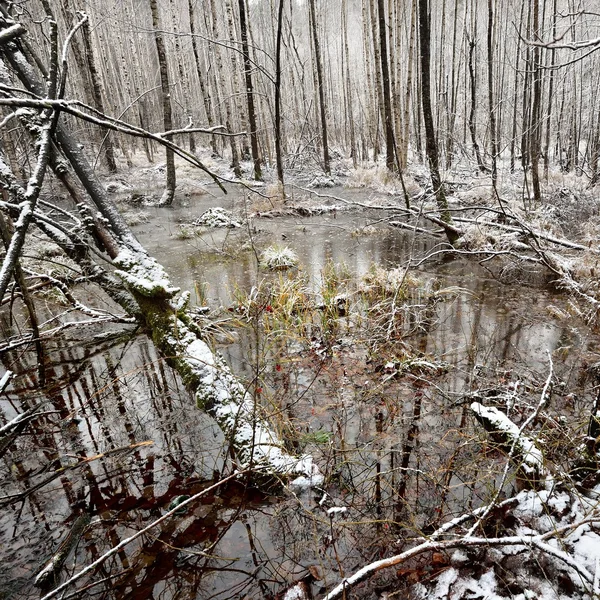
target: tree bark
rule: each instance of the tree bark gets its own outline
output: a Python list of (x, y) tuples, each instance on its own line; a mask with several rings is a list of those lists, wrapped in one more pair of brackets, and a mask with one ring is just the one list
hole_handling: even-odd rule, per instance
[(279, 183), (283, 186), (284, 182), (283, 161), (281, 143), (281, 77), (282, 73), (281, 68), (281, 56), (282, 34), (284, 4), (284, 0), (279, 0), (277, 21), (276, 44), (275, 79), (274, 85), (275, 123), (275, 147), (276, 155), (277, 175)]
[[(470, 89), (469, 129), (471, 137), (471, 141), (476, 158), (478, 169), (482, 172), (487, 172), (487, 168), (483, 162), (477, 138), (476, 125), (476, 80), (473, 62), (473, 57), (476, 45), (475, 39), (468, 39), (467, 42), (469, 47), (468, 64)], [(472, 35), (476, 35), (474, 31)]]
[[(95, 108), (105, 114), (102, 86), (94, 55), (90, 29), (89, 20), (86, 20), (82, 27), (85, 54), (91, 80)], [(116, 173), (117, 169), (111, 136), (108, 132), (102, 141), (105, 149), (104, 155), (108, 169), (112, 173)]]
[(388, 63), (387, 40), (384, 0), (378, 0), (378, 17), (379, 29), (380, 51), (380, 59), (382, 79), (382, 83), (384, 114), (385, 135), (386, 143), (386, 167), (391, 171), (395, 171), (395, 149), (391, 100), (391, 94), (389, 68)]
[[(539, 162), (541, 151), (541, 97), (542, 87), (540, 57), (540, 48), (535, 45), (532, 52), (533, 82), (533, 101), (531, 111), (530, 138), (529, 144), (533, 193), (534, 201), (537, 207), (541, 204), (541, 193), (539, 171)], [(540, 41), (539, 30), (540, 26), (539, 19), (539, 4), (538, 0), (533, 0), (533, 21), (532, 26), (534, 39)]]
[[(152, 14), (152, 18), (156, 48), (158, 56), (161, 84), (161, 88), (163, 115), (164, 132), (173, 130), (171, 99), (170, 86), (166, 53), (163, 37), (160, 31), (160, 21), (157, 0), (149, 0)], [(174, 153), (172, 149), (166, 147), (166, 187), (161, 199), (161, 204), (168, 205), (172, 204), (174, 197), (176, 185), (176, 176), (174, 158)], [(164, 136), (169, 140), (172, 136)]]
[(326, 115), (326, 109), (324, 87), (320, 47), (317, 27), (315, 5), (315, 0), (309, 0), (310, 20), (312, 32), (312, 38), (314, 50), (316, 73), (320, 114), (321, 128), (321, 134), (323, 150), (323, 169), (326, 174), (330, 174), (330, 158), (328, 144), (328, 135)]
[[(452, 221), (448, 207), (444, 186), (442, 182), (439, 170), (439, 159), (437, 143), (434, 127), (431, 103), (430, 82), (430, 31), (428, 7), (428, 0), (418, 0), (419, 18), (420, 59), (421, 67), (421, 95), (426, 144), (426, 150), (432, 183), (438, 208), (443, 222), (451, 226)], [(458, 238), (456, 231), (446, 227), (445, 232), (449, 243), (454, 245)]]
[[(212, 100), (210, 92), (210, 87), (205, 80), (204, 72), (202, 72), (198, 45), (195, 28), (195, 21), (194, 0), (188, 0), (188, 11), (193, 52), (195, 65), (200, 89), (200, 94), (204, 104), (207, 121), (210, 129), (214, 126), (215, 122), (213, 114)], [(216, 142), (216, 138), (213, 134), (210, 139), (211, 147), (214, 155), (218, 155)]]
[(261, 159), (259, 149), (257, 126), (256, 111), (254, 101), (254, 93), (252, 77), (251, 73), (252, 69), (250, 58), (248, 42), (248, 35), (246, 19), (246, 15), (245, 0), (238, 0), (243, 59), (244, 63), (244, 71), (248, 112), (248, 117), (250, 129), (250, 136), (251, 148), (254, 170), (254, 179), (258, 181), (262, 180), (262, 176)]
[(488, 105), (490, 125), (490, 146), (492, 166), (491, 171), (492, 186), (496, 191), (497, 179), (497, 158), (499, 153), (497, 136), (496, 115), (493, 84), (493, 29), (494, 25), (493, 0), (488, 0), (488, 16), (487, 39), (487, 64), (488, 86)]
[[(229, 141), (231, 152), (231, 167), (233, 168), (234, 174), (238, 179), (242, 177), (238, 147), (235, 136), (231, 135)], [(226, 76), (219, 46), (215, 46), (214, 50), (214, 54), (216, 61), (216, 72), (221, 90), (225, 93), (226, 87)], [(232, 134), (233, 126), (232, 103), (231, 98), (225, 98), (223, 103), (225, 110), (225, 124), (228, 132)], [(212, 21), (212, 36), (214, 40), (219, 40), (219, 35), (218, 18), (214, 0), (210, 0), (210, 14)]]

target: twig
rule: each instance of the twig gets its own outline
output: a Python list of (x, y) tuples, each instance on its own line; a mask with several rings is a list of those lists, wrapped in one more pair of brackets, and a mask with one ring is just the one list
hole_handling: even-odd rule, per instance
[(165, 514), (131, 536), (126, 538), (65, 582), (41, 598), (40, 600), (49, 600), (80, 579), (129, 544), (172, 516), (176, 514), (184, 507), (206, 494), (213, 491), (225, 483), (245, 473), (247, 471), (237, 471), (232, 474), (180, 503)]

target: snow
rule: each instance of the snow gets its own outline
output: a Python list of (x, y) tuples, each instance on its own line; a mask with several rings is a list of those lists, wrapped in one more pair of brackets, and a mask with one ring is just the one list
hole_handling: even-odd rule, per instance
[(177, 357), (188, 380), (196, 388), (196, 400), (199, 407), (207, 410), (215, 419), (235, 449), (236, 457), (242, 467), (253, 466), (283, 475), (300, 475), (293, 485), (308, 486), (319, 485), (324, 478), (310, 456), (295, 457), (285, 452), (283, 443), (269, 425), (254, 401), (241, 384), (234, 376), (221, 356), (216, 353), (177, 317), (177, 312), (185, 307), (190, 295), (184, 292), (181, 296), (173, 299), (180, 289), (172, 286), (162, 266), (147, 254), (123, 247), (114, 261), (119, 268), (116, 272), (129, 286), (132, 290), (144, 296), (170, 299), (173, 312), (172, 322), (168, 324), (172, 333), (162, 332), (168, 355)]
[(543, 473), (543, 456), (541, 452), (535, 445), (533, 441), (521, 433), (519, 428), (502, 412), (494, 407), (486, 407), (477, 402), (471, 403), (471, 410), (490, 423), (497, 431), (504, 432), (510, 441), (516, 441), (516, 447), (524, 461), (523, 467), (527, 472)]
[(433, 598), (446, 598), (448, 597), (451, 586), (456, 582), (459, 577), (459, 573), (455, 568), (450, 568), (445, 571), (438, 577), (436, 587), (433, 593)]
[(314, 178), (308, 185), (309, 188), (327, 188), (334, 187), (340, 185), (340, 182), (338, 178), (333, 176), (319, 175), (314, 177)]
[(7, 386), (14, 373), (12, 371), (8, 370), (4, 373), (4, 374), (0, 380), (0, 392), (2, 392)]
[(114, 260), (114, 264), (119, 268), (115, 273), (137, 292), (148, 297), (153, 297), (157, 296), (166, 297), (173, 297), (179, 290), (179, 288), (171, 286), (168, 276), (162, 267), (156, 260), (140, 251), (134, 251), (125, 247), (120, 250), (118, 255)]
[(332, 518), (337, 514), (342, 514), (348, 511), (347, 507), (333, 507), (331, 508), (330, 508), (326, 511), (328, 516)]
[(307, 598), (305, 584), (299, 583), (292, 587), (288, 590), (283, 597), (283, 600), (306, 600)]
[(238, 221), (234, 220), (231, 212), (221, 207), (212, 207), (203, 213), (199, 218), (195, 220), (193, 224), (197, 226), (203, 226), (217, 228), (240, 228), (242, 225)]

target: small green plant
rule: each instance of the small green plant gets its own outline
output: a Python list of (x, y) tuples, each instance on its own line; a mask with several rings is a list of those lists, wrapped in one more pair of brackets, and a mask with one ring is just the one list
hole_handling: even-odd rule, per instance
[(332, 432), (325, 430), (321, 429), (316, 431), (307, 433), (302, 436), (299, 441), (302, 444), (307, 444), (311, 443), (320, 445), (327, 444), (332, 440), (333, 434)]

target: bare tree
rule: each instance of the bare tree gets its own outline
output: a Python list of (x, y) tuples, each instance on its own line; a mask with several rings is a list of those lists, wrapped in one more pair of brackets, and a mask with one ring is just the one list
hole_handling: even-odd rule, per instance
[(449, 243), (454, 244), (459, 237), (452, 226), (452, 221), (448, 207), (444, 186), (440, 176), (438, 148), (435, 134), (431, 102), (430, 63), (430, 33), (428, 0), (419, 0), (418, 6), (419, 10), (419, 31), (421, 78), (421, 95), (426, 144), (426, 150), (432, 183), (438, 207), (442, 220), (447, 226), (445, 230)]
[[(169, 132), (173, 130), (173, 123), (171, 101), (171, 93), (166, 51), (162, 33), (157, 0), (149, 0), (150, 4), (156, 49), (158, 56), (161, 86), (163, 117), (164, 129), (168, 140), (171, 136)], [(175, 168), (174, 153), (172, 149), (166, 147), (166, 186), (161, 199), (161, 204), (169, 205), (173, 202), (176, 185), (176, 175)]]
[(329, 174), (331, 170), (330, 165), (329, 146), (326, 113), (325, 94), (322, 67), (321, 53), (317, 28), (315, 5), (315, 0), (309, 0), (309, 12), (315, 63), (320, 120), (323, 151), (323, 168), (325, 173)]
[(250, 134), (251, 147), (254, 169), (254, 176), (255, 180), (262, 180), (262, 176), (261, 159), (259, 150), (256, 109), (254, 99), (254, 90), (252, 78), (252, 67), (249, 50), (245, 0), (238, 0), (240, 24), (244, 69), (244, 73), (246, 88), (246, 92), (248, 111), (248, 117), (250, 129), (249, 136)]

